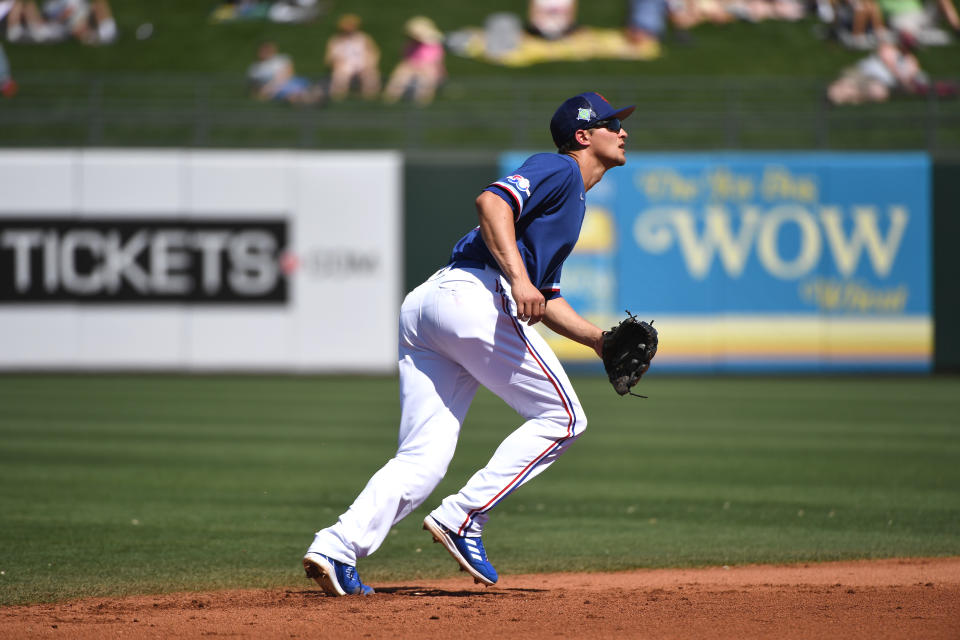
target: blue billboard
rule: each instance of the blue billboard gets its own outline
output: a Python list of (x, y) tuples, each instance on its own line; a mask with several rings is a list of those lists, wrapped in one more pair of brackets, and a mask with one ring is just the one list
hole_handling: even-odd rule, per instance
[[(628, 310), (656, 320), (662, 337), (658, 366), (693, 370), (928, 370), (932, 363), (930, 161), (923, 153), (693, 153), (689, 154), (629, 154), (626, 166), (612, 169), (587, 195), (588, 210), (580, 242), (563, 271), (562, 293), (579, 312), (603, 327)], [(585, 352), (551, 339), (561, 357), (570, 361), (588, 357)], [(526, 156), (510, 153), (502, 162), (504, 172), (515, 170)]]

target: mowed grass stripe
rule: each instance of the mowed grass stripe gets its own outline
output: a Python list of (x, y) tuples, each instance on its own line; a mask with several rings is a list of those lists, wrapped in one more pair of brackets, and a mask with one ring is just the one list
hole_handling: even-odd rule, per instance
[[(601, 377), (579, 376), (574, 382), (590, 420), (586, 435), (548, 472), (509, 497), (494, 513), (484, 537), (488, 550), (501, 573), (863, 558), (960, 554), (960, 382), (950, 378), (693, 378), (652, 376), (641, 383), (650, 400), (619, 399)], [(0, 375), (0, 603), (46, 601), (81, 596), (216, 588), (302, 585), (299, 558), (316, 529), (333, 522), (395, 449), (399, 408), (396, 379), (371, 377), (36, 375)], [(378, 553), (360, 564), (366, 581), (383, 581), (456, 574), (450, 560), (431, 546), (418, 525), (424, 513), (479, 468), (520, 419), (497, 398), (481, 390), (469, 414), (449, 473), (425, 506), (398, 525)]]

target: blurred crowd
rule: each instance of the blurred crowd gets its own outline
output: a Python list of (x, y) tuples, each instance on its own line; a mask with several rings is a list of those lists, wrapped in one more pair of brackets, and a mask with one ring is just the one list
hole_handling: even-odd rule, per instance
[[(816, 35), (848, 49), (865, 51), (862, 60), (840, 71), (825, 95), (833, 105), (883, 101), (896, 94), (954, 96), (958, 91), (950, 84), (932, 81), (923, 70), (917, 52), (923, 47), (949, 44), (960, 31), (960, 18), (953, 0), (624, 0), (624, 27), (614, 31), (617, 42), (581, 21), (579, 0), (526, 0), (526, 14), (490, 14), (482, 31), (483, 58), (507, 61), (511, 52), (525, 46), (537, 54), (523, 59), (525, 63), (549, 60), (554, 51), (573, 59), (586, 47), (593, 56), (645, 60), (658, 56), (661, 46), (688, 46), (694, 43), (691, 32), (698, 24), (813, 19)], [(297, 74), (292, 58), (271, 41), (260, 42), (246, 74), (252, 98), (301, 105), (320, 105), (354, 96), (391, 103), (406, 100), (419, 105), (429, 105), (448, 77), (444, 60), (447, 51), (466, 55), (457, 31), (442, 32), (429, 16), (413, 16), (400, 26), (406, 39), (400, 60), (383, 80), (380, 72), (381, 50), (356, 13), (337, 15), (334, 33), (325, 44), (324, 62), (328, 74), (320, 80)], [(0, 35), (15, 43), (52, 43), (74, 40), (89, 45), (108, 45), (118, 38), (118, 30), (108, 0), (0, 0)], [(264, 20), (281, 23), (308, 22), (324, 16), (330, 0), (221, 0), (210, 13), (213, 24), (239, 20)], [(17, 90), (4, 52), (0, 44), (0, 95), (11, 97)], [(608, 47), (593, 46), (592, 37)]]
[(299, 105), (341, 101), (353, 92), (368, 100), (379, 99), (392, 103), (406, 98), (420, 105), (430, 104), (446, 76), (443, 35), (432, 20), (424, 16), (411, 17), (403, 26), (406, 42), (401, 58), (383, 86), (379, 68), (380, 50), (373, 38), (362, 29), (362, 19), (356, 14), (349, 13), (338, 17), (336, 31), (326, 43), (324, 61), (330, 75), (325, 81), (315, 82), (296, 74), (290, 56), (279, 51), (275, 42), (269, 41), (259, 44), (256, 60), (250, 65), (247, 75), (252, 94), (256, 99), (286, 102)]
[(827, 89), (826, 96), (830, 103), (838, 105), (885, 101), (894, 95), (923, 96), (933, 93), (940, 97), (956, 97), (960, 92), (954, 83), (947, 81), (934, 81), (923, 69), (917, 54), (922, 46), (942, 46), (950, 43), (955, 34), (960, 33), (960, 19), (952, 0), (931, 0), (926, 4), (919, 0), (818, 0), (817, 11), (822, 21), (830, 26), (824, 35), (848, 48), (866, 51), (864, 57), (842, 71)]
[(101, 45), (113, 43), (117, 37), (117, 27), (108, 0), (47, 0), (39, 4), (34, 0), (0, 0), (0, 24), (7, 41), (21, 43), (55, 43), (73, 39), (87, 45)]
[[(805, 18), (815, 19), (817, 36), (849, 49), (864, 50), (865, 57), (849, 68), (842, 69), (827, 91), (827, 99), (836, 105), (886, 100), (894, 94), (924, 95), (933, 89), (942, 97), (957, 95), (951, 84), (932, 82), (924, 72), (916, 55), (921, 46), (947, 45), (960, 30), (960, 20), (952, 0), (872, 0), (626, 0), (622, 39), (632, 46), (691, 45), (691, 30), (699, 24), (725, 24), (737, 21), (755, 23), (770, 20), (798, 21)], [(454, 31), (444, 34), (428, 16), (411, 17), (403, 26), (406, 42), (402, 58), (383, 84), (380, 69), (381, 50), (372, 36), (363, 30), (361, 16), (351, 13), (337, 17), (335, 34), (327, 41), (324, 60), (330, 75), (317, 83), (295, 74), (292, 60), (271, 42), (263, 42), (247, 75), (255, 98), (262, 100), (275, 100), (298, 104), (317, 104), (342, 100), (353, 93), (367, 100), (381, 99), (389, 103), (407, 99), (424, 106), (432, 101), (446, 78), (445, 51), (459, 52)], [(525, 40), (533, 39), (552, 44), (574, 39), (586, 29), (580, 20), (578, 0), (528, 0), (524, 18), (503, 19), (504, 14), (494, 14), (487, 22), (484, 46), (501, 57)]]
[(317, 0), (275, 0), (271, 1), (255, 0), (226, 0), (215, 8), (211, 16), (211, 21), (216, 23), (243, 20), (252, 20), (265, 19), (273, 22), (284, 23), (293, 23), (306, 22), (316, 19), (325, 9), (325, 4)]

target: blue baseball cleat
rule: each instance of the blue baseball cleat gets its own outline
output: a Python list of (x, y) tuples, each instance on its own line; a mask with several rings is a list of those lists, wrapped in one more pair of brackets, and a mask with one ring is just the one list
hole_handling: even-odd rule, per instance
[(362, 583), (355, 567), (314, 552), (308, 552), (303, 559), (303, 564), (307, 577), (315, 580), (327, 594), (333, 596), (356, 595), (371, 595), (375, 593), (373, 588)]
[(431, 533), (435, 542), (441, 543), (460, 565), (462, 570), (470, 574), (476, 582), (488, 586), (495, 584), (498, 579), (498, 574), (487, 558), (481, 538), (460, 536), (450, 530), (428, 515), (424, 520), (423, 528)]

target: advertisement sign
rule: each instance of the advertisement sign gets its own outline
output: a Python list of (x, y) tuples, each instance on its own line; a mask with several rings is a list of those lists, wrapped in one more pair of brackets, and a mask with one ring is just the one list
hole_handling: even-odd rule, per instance
[[(932, 360), (930, 165), (927, 155), (917, 153), (702, 153), (694, 154), (629, 154), (626, 166), (612, 169), (587, 196), (588, 211), (578, 246), (564, 269), (562, 291), (572, 305), (600, 326), (609, 326), (628, 309), (656, 322), (661, 332), (660, 366), (692, 370), (929, 370)], [(562, 358), (589, 361), (589, 352), (554, 341)], [(515, 155), (503, 159), (503, 171), (511, 171), (523, 158)]]
[(320, 153), (281, 151), (12, 151), (0, 153), (0, 308), (0, 369), (128, 368), (133, 369), (393, 372), (396, 366), (396, 316), (401, 288), (401, 157), (393, 153)]
[(288, 302), (288, 288), (280, 252), (287, 247), (287, 220), (211, 220), (139, 219), (134, 222), (121, 218), (101, 219), (60, 218), (22, 219), (0, 217), (0, 303), (45, 302), (65, 302), (106, 304), (168, 302), (215, 304), (219, 303), (280, 304)]

